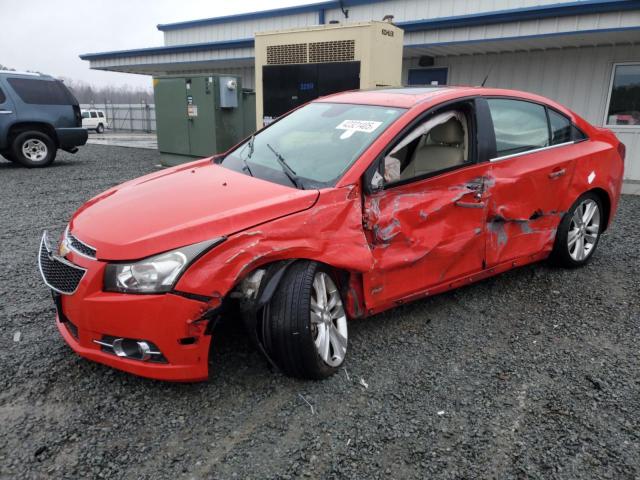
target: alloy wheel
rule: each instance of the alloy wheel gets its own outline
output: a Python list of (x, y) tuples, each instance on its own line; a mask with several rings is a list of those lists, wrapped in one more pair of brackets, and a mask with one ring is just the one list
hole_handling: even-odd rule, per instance
[(347, 319), (337, 286), (327, 273), (319, 271), (314, 276), (311, 300), (311, 326), (314, 343), (319, 355), (326, 364), (332, 367), (337, 367), (343, 362), (346, 354), (348, 334), (347, 329)]
[(580, 262), (585, 260), (592, 252), (597, 242), (600, 232), (600, 210), (598, 204), (592, 199), (584, 199), (576, 208), (572, 217), (567, 238), (569, 253), (572, 259)]

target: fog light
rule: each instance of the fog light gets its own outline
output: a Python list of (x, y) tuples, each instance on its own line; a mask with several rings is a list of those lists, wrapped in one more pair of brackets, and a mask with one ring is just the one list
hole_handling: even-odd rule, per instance
[(114, 354), (119, 357), (143, 361), (152, 361), (166, 363), (166, 360), (162, 354), (155, 345), (150, 342), (143, 340), (138, 340), (123, 338), (117, 338), (105, 336), (100, 340), (93, 340), (93, 342), (102, 346), (103, 351), (107, 351)]

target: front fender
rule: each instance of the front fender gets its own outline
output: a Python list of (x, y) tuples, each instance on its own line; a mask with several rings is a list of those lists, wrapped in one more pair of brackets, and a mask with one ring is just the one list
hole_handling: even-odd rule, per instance
[(354, 272), (367, 272), (373, 264), (373, 258), (362, 227), (362, 211), (359, 185), (321, 190), (319, 200), (312, 208), (253, 227), (231, 236), (223, 243), (198, 259), (181, 278), (175, 288), (180, 291), (205, 296), (223, 298), (248, 274), (257, 268), (278, 261), (292, 259), (305, 259), (321, 262), (336, 268)]

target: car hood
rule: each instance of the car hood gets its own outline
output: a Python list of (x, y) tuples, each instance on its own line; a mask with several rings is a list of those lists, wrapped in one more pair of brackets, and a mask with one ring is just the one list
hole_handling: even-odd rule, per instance
[(315, 203), (320, 193), (316, 190), (299, 190), (248, 176), (217, 165), (207, 159), (154, 173), (119, 185), (93, 198), (77, 211), (70, 223), (70, 232), (80, 240), (96, 249), (98, 260), (135, 260), (180, 247), (235, 233), (259, 224), (309, 208)]

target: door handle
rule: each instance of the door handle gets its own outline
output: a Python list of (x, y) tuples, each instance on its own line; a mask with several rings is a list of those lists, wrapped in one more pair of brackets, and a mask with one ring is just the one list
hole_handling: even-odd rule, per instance
[(564, 168), (560, 168), (562, 169), (555, 170), (548, 174), (548, 177), (551, 179), (555, 179), (565, 175), (566, 174), (566, 170)]
[(455, 204), (456, 206), (464, 208), (484, 208), (485, 206), (485, 202), (472, 202), (456, 201)]

